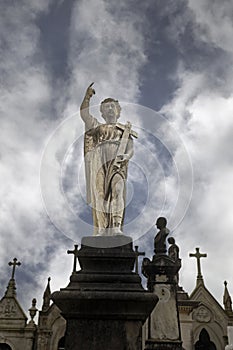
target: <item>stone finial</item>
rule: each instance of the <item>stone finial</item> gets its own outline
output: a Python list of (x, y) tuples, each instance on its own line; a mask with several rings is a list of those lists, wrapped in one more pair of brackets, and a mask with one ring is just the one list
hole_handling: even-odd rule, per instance
[(32, 319), (28, 322), (31, 324), (35, 324), (34, 319), (35, 316), (38, 310), (36, 307), (36, 302), (37, 302), (35, 298), (33, 298), (32, 301), (32, 305), (30, 309), (28, 310), (31, 318)]
[(50, 286), (50, 282), (51, 278), (49, 276), (48, 281), (48, 282), (45, 290), (43, 296), (43, 300), (42, 311), (46, 311), (49, 308), (50, 304), (51, 293)]
[(224, 287), (225, 285), (224, 291), (223, 302), (225, 311), (228, 313), (232, 313), (232, 300), (227, 287), (227, 281), (224, 281)]

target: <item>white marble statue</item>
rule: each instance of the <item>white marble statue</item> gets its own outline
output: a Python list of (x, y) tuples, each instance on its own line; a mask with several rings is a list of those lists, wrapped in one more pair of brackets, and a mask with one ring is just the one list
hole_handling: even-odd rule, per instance
[(93, 82), (87, 89), (87, 90), (80, 108), (81, 117), (85, 124), (84, 154), (85, 156), (87, 203), (91, 205), (93, 215), (94, 235), (113, 235), (122, 234), (126, 196), (126, 183), (128, 163), (133, 154), (133, 140), (132, 136), (137, 137), (137, 134), (131, 130), (131, 125), (129, 122), (125, 125), (121, 124), (117, 122), (120, 115), (121, 108), (118, 101), (111, 98), (108, 98), (101, 102), (100, 110), (105, 123), (101, 123), (89, 113), (89, 107), (90, 99), (96, 91), (92, 88)]

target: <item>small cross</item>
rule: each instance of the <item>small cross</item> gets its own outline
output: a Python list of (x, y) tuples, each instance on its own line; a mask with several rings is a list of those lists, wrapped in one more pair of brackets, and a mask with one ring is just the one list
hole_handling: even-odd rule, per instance
[(207, 254), (203, 254), (199, 252), (199, 249), (201, 248), (196, 248), (196, 253), (194, 254), (195, 253), (191, 253), (190, 252), (189, 257), (195, 257), (197, 260), (197, 265), (198, 273), (197, 277), (198, 279), (202, 279), (201, 268), (200, 259), (203, 257), (207, 257)]
[(138, 250), (138, 246), (135, 246), (135, 250), (136, 260), (135, 271), (138, 275), (138, 257), (141, 256), (145, 256), (145, 252), (139, 252)]
[(73, 274), (76, 273), (77, 258), (78, 254), (78, 245), (74, 245), (75, 248), (72, 251), (70, 250), (67, 251), (67, 254), (73, 254), (74, 256), (73, 270)]
[(16, 266), (20, 266), (21, 264), (21, 262), (17, 262), (17, 258), (15, 258), (14, 257), (13, 262), (9, 262), (8, 264), (9, 266), (13, 266), (11, 279), (14, 279), (15, 271)]

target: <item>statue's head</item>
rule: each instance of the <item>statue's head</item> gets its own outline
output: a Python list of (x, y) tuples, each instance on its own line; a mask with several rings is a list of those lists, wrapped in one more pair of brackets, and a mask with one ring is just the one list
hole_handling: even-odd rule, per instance
[(162, 229), (166, 227), (167, 223), (167, 221), (165, 217), (159, 217), (156, 222), (156, 224), (157, 228), (161, 230)]
[(100, 108), (100, 112), (101, 112), (103, 118), (105, 119), (106, 123), (113, 123), (117, 121), (117, 120), (120, 116), (121, 108), (119, 103), (118, 100), (116, 100), (112, 98), (107, 98), (101, 102)]
[(168, 239), (168, 243), (171, 244), (175, 244), (175, 239), (173, 237), (169, 237)]

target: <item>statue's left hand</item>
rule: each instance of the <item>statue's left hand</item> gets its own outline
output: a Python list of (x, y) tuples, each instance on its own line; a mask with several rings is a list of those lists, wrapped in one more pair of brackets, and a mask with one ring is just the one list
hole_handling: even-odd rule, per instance
[(124, 154), (122, 155), (118, 155), (116, 158), (116, 163), (119, 165), (121, 165), (121, 163), (128, 161), (130, 157), (129, 158), (129, 154)]
[(128, 161), (130, 159), (130, 155), (126, 153), (126, 154), (120, 156), (122, 161)]

